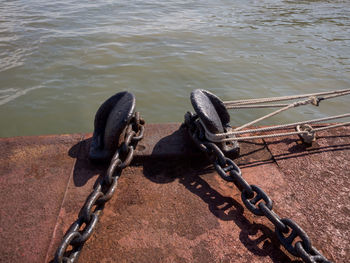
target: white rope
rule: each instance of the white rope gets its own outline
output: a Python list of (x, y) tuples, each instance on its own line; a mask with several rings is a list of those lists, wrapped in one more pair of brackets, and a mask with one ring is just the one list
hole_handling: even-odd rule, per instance
[(318, 128), (314, 128), (310, 131), (298, 131), (282, 133), (272, 134), (261, 135), (253, 136), (235, 137), (223, 138), (218, 141), (210, 140), (208, 137), (207, 139), (214, 142), (218, 142), (235, 141), (249, 140), (258, 139), (270, 138), (287, 136), (303, 134), (307, 134), (319, 131), (350, 125), (350, 122), (344, 122), (346, 123), (342, 123), (328, 126)]
[[(262, 108), (266, 108), (281, 107), (285, 107), (291, 104), (259, 104), (262, 102), (256, 101), (258, 102), (253, 102), (250, 104), (228, 104), (227, 105), (225, 101), (224, 103), (227, 109), (243, 109)], [(345, 91), (347, 92), (343, 92), (327, 96), (320, 98), (320, 101), (328, 99), (346, 95), (350, 94), (350, 91)], [(254, 104), (258, 104), (260, 105), (256, 105)]]
[(264, 108), (281, 107), (285, 107), (289, 105), (290, 104), (262, 104), (260, 105), (235, 105), (229, 106), (229, 108), (227, 106), (227, 109), (246, 109), (259, 108)]
[(292, 123), (273, 126), (268, 127), (251, 129), (240, 131), (235, 131), (224, 133), (216, 134), (212, 133), (203, 125), (207, 139), (214, 142), (219, 142), (223, 140), (221, 139), (235, 135), (240, 135), (248, 133), (251, 133), (264, 132), (283, 129), (292, 127), (296, 127), (298, 125), (308, 124), (315, 123), (323, 121), (327, 121), (337, 119), (343, 118), (350, 117), (350, 112), (345, 114), (327, 117), (316, 119), (303, 121)]
[(257, 119), (243, 125), (239, 127), (234, 129), (234, 131), (238, 131), (243, 129), (244, 128), (252, 125), (263, 120), (278, 114), (291, 108), (292, 108), (304, 105), (311, 104), (309, 103), (315, 104), (316, 102), (316, 97), (311, 97), (306, 100), (295, 102), (284, 107), (271, 113), (261, 117)]
[[(332, 91), (326, 92), (312, 93), (308, 94), (296, 95), (287, 96), (275, 97), (266, 98), (250, 99), (238, 100), (228, 101), (224, 101), (224, 105), (225, 105), (227, 109), (229, 109), (234, 105), (243, 105), (256, 104), (269, 102), (273, 102), (298, 99), (317, 96), (328, 95), (337, 95), (341, 96), (345, 95), (350, 94), (350, 89), (345, 89), (343, 90)], [(333, 98), (329, 96), (324, 98)]]
[(323, 96), (322, 98), (325, 99), (323, 100), (333, 98), (346, 95), (350, 94), (350, 91), (346, 91), (342, 92), (339, 92), (339, 93), (327, 96)]

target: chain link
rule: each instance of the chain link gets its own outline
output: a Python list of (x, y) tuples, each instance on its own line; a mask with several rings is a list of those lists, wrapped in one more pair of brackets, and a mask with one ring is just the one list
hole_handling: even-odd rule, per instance
[(287, 218), (283, 218), (285, 219), (281, 219), (281, 222), (285, 224), (289, 229), (288, 233), (289, 235), (284, 236), (283, 232), (278, 229), (275, 230), (277, 236), (281, 243), (288, 251), (289, 252), (295, 256), (299, 256), (293, 243), (296, 238), (300, 238), (302, 241), (301, 240), (302, 245), (306, 252), (311, 250), (311, 242), (308, 236), (304, 230), (292, 220)]
[(63, 238), (56, 252), (54, 260), (55, 263), (72, 263), (77, 260), (84, 244), (91, 236), (98, 222), (100, 214), (104, 208), (106, 202), (110, 200), (114, 193), (117, 186), (117, 183), (123, 169), (131, 163), (134, 155), (134, 149), (138, 141), (143, 138), (144, 130), (144, 121), (140, 116), (138, 112), (136, 112), (130, 122), (125, 131), (124, 141), (121, 144), (116, 151), (110, 163), (110, 165), (105, 175), (102, 179), (98, 179), (93, 190), (88, 197), (84, 205), (80, 211), (77, 219), (69, 228)]
[[(254, 214), (260, 216), (264, 215), (259, 206), (257, 208), (256, 203), (260, 202), (259, 205), (264, 204), (267, 208), (271, 210), (273, 205), (273, 203), (269, 196), (259, 187), (255, 185), (250, 185), (253, 192), (255, 192), (251, 196), (252, 198), (249, 197), (249, 192), (245, 189), (242, 191), (241, 198), (246, 207)], [(262, 200), (266, 203), (261, 202)]]
[(280, 217), (273, 211), (271, 209), (272, 207), (270, 208), (265, 205), (265, 203), (259, 203), (259, 208), (263, 215), (271, 221), (269, 222), (272, 222), (276, 228), (280, 230), (281, 232), (286, 233), (288, 232), (288, 229), (286, 225), (282, 222)]
[(199, 123), (197, 115), (188, 112), (185, 116), (185, 125), (198, 148), (205, 152), (213, 163), (218, 174), (225, 180), (229, 182), (233, 182), (241, 192), (241, 198), (247, 209), (257, 216), (265, 216), (275, 227), (275, 232), (281, 244), (285, 247), (287, 251), (293, 255), (301, 258), (308, 263), (331, 263), (331, 261), (327, 260), (320, 252), (313, 247), (309, 238), (305, 231), (291, 219), (285, 218), (281, 219), (276, 213), (272, 211), (273, 206), (273, 202), (269, 196), (259, 187), (255, 185), (250, 185), (243, 177), (240, 169), (232, 159), (226, 157), (217, 145), (207, 140), (203, 134), (203, 129)]

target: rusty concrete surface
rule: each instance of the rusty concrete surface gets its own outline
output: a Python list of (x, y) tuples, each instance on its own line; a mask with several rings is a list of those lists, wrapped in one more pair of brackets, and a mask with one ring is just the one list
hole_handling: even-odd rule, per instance
[[(138, 146), (135, 161), (123, 173), (114, 196), (106, 206), (96, 231), (84, 246), (78, 262), (301, 262), (283, 249), (275, 237), (272, 224), (266, 219), (254, 216), (244, 208), (239, 192), (233, 185), (222, 180), (179, 128), (180, 124), (147, 124), (145, 138)], [(104, 164), (99, 166), (89, 163), (87, 156), (91, 134), (6, 138), (0, 139), (0, 199), (0, 262), (50, 262), (64, 233), (74, 220), (99, 175), (107, 168)], [(327, 257), (335, 262), (350, 262), (349, 228), (350, 196), (349, 173), (350, 127), (320, 133), (317, 142), (311, 147), (307, 147), (296, 137), (260, 140), (241, 143), (241, 156), (237, 161), (247, 181), (262, 187), (274, 201), (274, 210), (282, 217), (291, 217), (306, 230), (314, 245)]]
[(288, 198), (294, 202), (297, 206), (288, 204), (284, 208), (284, 214), (294, 218), (309, 234), (313, 241), (314, 245), (336, 262), (350, 262), (350, 166), (350, 126), (318, 133), (316, 141), (310, 148), (300, 142), (297, 136), (278, 140), (266, 139), (267, 145), (273, 156), (280, 170), (283, 171), (284, 177), (288, 183), (289, 189)]
[(0, 139), (0, 252), (0, 262), (43, 262), (46, 256), (65, 192), (68, 179), (74, 166), (74, 159), (69, 156), (73, 145), (78, 143), (82, 139), (82, 135), (65, 135), (61, 136), (24, 137)]

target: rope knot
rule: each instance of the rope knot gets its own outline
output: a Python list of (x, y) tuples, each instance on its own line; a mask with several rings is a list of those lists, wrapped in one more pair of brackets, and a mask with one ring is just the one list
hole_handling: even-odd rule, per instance
[(319, 98), (315, 96), (311, 96), (313, 97), (310, 97), (311, 101), (311, 104), (315, 106), (319, 106), (319, 103), (323, 100), (325, 99), (321, 97)]

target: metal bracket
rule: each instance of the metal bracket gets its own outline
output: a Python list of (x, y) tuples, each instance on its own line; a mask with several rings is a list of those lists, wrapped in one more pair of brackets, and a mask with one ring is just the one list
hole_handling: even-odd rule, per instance
[[(193, 107), (201, 122), (210, 132), (215, 134), (227, 132), (231, 130), (230, 121), (230, 116), (222, 100), (213, 94), (205, 90), (197, 89), (191, 93), (191, 102)], [(234, 155), (238, 157), (240, 149), (237, 141), (232, 141), (230, 142), (224, 142), (216, 143), (219, 148), (226, 154), (230, 156)]]
[(118, 146), (120, 146), (126, 127), (130, 121), (134, 114), (135, 106), (135, 98), (133, 94), (125, 91), (116, 94), (104, 102), (99, 108), (95, 116), (94, 127), (94, 131), (89, 153), (89, 158), (94, 161), (108, 161), (113, 155)]
[(311, 125), (307, 124), (303, 124), (301, 125), (297, 125), (295, 129), (299, 132), (302, 131), (308, 132), (303, 134), (298, 134), (299, 138), (306, 144), (308, 145), (312, 145), (313, 142), (316, 141), (316, 133), (313, 129)]

